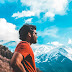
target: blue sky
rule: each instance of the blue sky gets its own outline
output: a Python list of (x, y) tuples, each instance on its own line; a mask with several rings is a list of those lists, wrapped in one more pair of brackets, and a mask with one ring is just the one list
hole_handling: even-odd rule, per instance
[(36, 25), (37, 29), (38, 37), (38, 43), (35, 45), (52, 45), (59, 46), (63, 45), (72, 44), (72, 0), (0, 0), (0, 44), (4, 45), (8, 47), (10, 48), (8, 49), (14, 50), (19, 41), (18, 36), (18, 31), (23, 24), (27, 23), (31, 24)]

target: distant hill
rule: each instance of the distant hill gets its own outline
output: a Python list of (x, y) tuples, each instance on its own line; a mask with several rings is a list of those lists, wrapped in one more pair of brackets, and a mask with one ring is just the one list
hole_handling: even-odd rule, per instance
[[(0, 45), (0, 72), (12, 72), (13, 69), (10, 67), (10, 59), (12, 58), (13, 54), (6, 46)], [(40, 68), (37, 68), (37, 72), (43, 72), (38, 69)]]

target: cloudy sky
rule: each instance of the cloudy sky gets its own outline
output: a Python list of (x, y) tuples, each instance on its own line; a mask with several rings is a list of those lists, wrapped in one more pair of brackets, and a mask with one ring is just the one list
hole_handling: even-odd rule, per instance
[(8, 47), (10, 48), (8, 49), (14, 50), (19, 41), (20, 41), (18, 37), (18, 32), (20, 28), (23, 24), (28, 23), (34, 25), (36, 25), (37, 29), (38, 41), (37, 45), (52, 45), (59, 46), (63, 45), (72, 44), (72, 0), (0, 0), (0, 44), (4, 45)]

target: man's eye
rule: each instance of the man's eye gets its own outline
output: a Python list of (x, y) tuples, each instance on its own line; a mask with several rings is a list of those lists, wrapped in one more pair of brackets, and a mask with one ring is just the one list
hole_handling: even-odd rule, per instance
[(35, 33), (36, 35), (38, 34), (36, 33)]

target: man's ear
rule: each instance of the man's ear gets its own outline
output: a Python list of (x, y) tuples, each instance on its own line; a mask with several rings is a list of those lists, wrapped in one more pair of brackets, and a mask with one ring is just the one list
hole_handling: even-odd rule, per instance
[(28, 36), (31, 37), (31, 33), (29, 32), (28, 31)]

